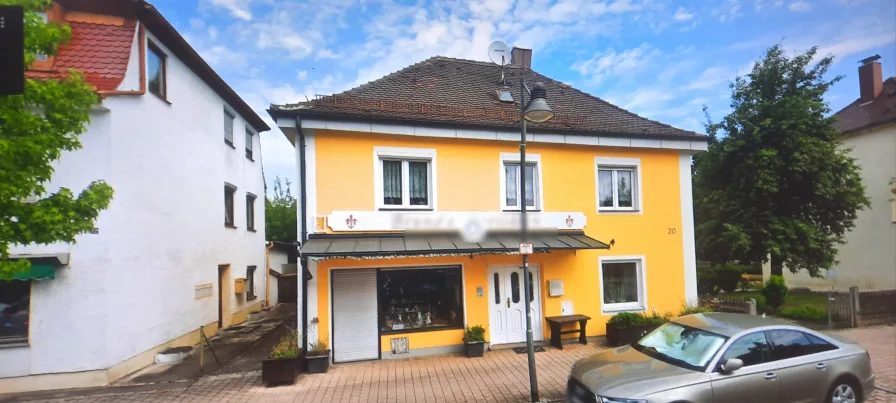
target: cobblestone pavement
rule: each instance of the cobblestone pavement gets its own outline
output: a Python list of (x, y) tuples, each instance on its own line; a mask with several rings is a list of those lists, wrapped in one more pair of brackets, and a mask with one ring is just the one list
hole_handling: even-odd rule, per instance
[[(78, 395), (76, 391), (53, 396), (42, 395), (46, 402), (307, 402), (415, 402), (523, 402), (529, 399), (526, 354), (515, 354), (512, 350), (488, 351), (484, 358), (468, 359), (459, 355), (434, 356), (394, 361), (378, 361), (350, 364), (332, 365), (328, 374), (302, 375), (294, 385), (266, 388), (261, 382), (259, 371), (206, 377), (192, 384), (172, 385), (156, 390), (135, 392), (121, 391), (105, 394)], [(563, 351), (551, 348), (536, 355), (539, 384), (542, 400), (562, 402), (568, 370), (574, 361), (601, 350), (596, 345), (566, 345)], [(882, 388), (893, 391), (896, 384), (896, 326), (882, 326), (844, 331), (843, 335), (860, 343), (870, 351), (878, 383)], [(874, 403), (896, 403), (896, 395), (877, 389), (868, 400)]]

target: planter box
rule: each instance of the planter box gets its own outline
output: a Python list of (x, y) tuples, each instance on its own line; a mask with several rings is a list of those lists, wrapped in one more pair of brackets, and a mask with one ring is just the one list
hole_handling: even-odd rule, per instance
[(465, 343), (465, 350), (466, 356), (470, 358), (475, 357), (484, 357), (485, 343), (484, 341), (482, 342), (473, 342)]
[(330, 359), (330, 350), (326, 350), (325, 355), (311, 356), (306, 356), (305, 360), (308, 372), (309, 373), (326, 373), (328, 370)]
[(618, 346), (630, 344), (638, 340), (643, 336), (660, 326), (637, 327), (625, 329), (620, 329), (614, 324), (607, 323), (606, 328), (606, 334), (607, 340), (610, 346)]
[(292, 358), (268, 359), (262, 360), (262, 379), (264, 383), (268, 385), (281, 384), (293, 384), (301, 371), (302, 365), (302, 359), (298, 357)]

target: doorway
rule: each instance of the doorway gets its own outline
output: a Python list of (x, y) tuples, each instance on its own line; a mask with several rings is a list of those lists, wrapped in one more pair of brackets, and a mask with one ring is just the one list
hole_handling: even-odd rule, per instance
[(230, 324), (230, 298), (232, 288), (230, 282), (230, 265), (218, 265), (218, 330)]
[[(523, 271), (521, 267), (511, 266), (491, 266), (488, 270), (490, 338), (491, 344), (519, 343), (526, 341), (525, 309)], [(530, 264), (529, 270), (531, 289), (530, 307), (533, 324), (533, 340), (542, 340), (542, 317), (541, 313), (539, 267)]]

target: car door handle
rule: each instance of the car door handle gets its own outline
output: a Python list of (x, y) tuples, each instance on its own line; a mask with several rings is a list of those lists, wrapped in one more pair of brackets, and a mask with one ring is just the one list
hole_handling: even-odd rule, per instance
[(818, 363), (815, 368), (819, 370), (825, 370), (827, 366), (825, 363)]
[(774, 373), (767, 373), (764, 378), (767, 380), (772, 380), (776, 379), (777, 375)]

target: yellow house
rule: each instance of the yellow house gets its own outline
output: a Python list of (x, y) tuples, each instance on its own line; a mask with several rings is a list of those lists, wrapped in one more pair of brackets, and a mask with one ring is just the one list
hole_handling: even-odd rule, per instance
[[(500, 231), (517, 228), (521, 203), (527, 203), (534, 253), (529, 258), (534, 339), (549, 340), (548, 317), (577, 314), (588, 315), (587, 336), (605, 335), (605, 322), (618, 311), (675, 312), (697, 297), (691, 182), (691, 155), (706, 149), (708, 137), (646, 119), (530, 70), (531, 50), (514, 48), (514, 63), (505, 67), (483, 62), (434, 57), (344, 93), (295, 104), (273, 105), (269, 112), (296, 149), (300, 203), (301, 263), (311, 275), (300, 288), (300, 318), (309, 340), (329, 340), (335, 362), (393, 358), (461, 351), (464, 326), (483, 325), (491, 345), (525, 341), (525, 312), (519, 236)], [(519, 84), (521, 77), (528, 87), (543, 81), (554, 119), (528, 126), (525, 172), (527, 192), (519, 194), (520, 156)]]

